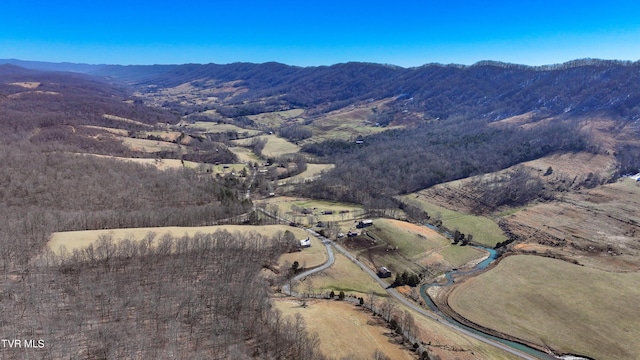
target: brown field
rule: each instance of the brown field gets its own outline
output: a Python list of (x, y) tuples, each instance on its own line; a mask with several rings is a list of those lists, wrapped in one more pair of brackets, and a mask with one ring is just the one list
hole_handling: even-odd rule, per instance
[[(302, 249), (302, 250), (281, 255), (278, 261), (279, 270), (284, 270), (283, 266), (290, 265), (297, 260), (301, 268), (309, 268), (318, 266), (324, 264), (328, 258), (325, 246), (315, 237), (307, 235), (311, 242), (311, 247)], [(300, 231), (297, 231), (293, 234), (300, 235)], [(299, 240), (307, 238), (303, 236), (299, 238)], [(299, 230), (296, 227), (291, 229)]]
[(578, 153), (554, 154), (539, 159), (523, 163), (524, 165), (542, 173), (547, 170), (548, 167), (552, 167), (556, 178), (559, 174), (571, 179), (578, 177), (584, 177), (590, 173), (597, 173), (606, 178), (609, 176), (616, 166), (614, 157), (602, 155), (592, 154), (584, 152)]
[(640, 271), (640, 245), (637, 240), (640, 235), (640, 184), (630, 179), (624, 179), (615, 183), (576, 193), (571, 193), (556, 201), (537, 204), (505, 217), (505, 222), (511, 231), (520, 236), (524, 241), (537, 246), (534, 250), (567, 256), (583, 264), (601, 269), (615, 271)]
[(294, 286), (294, 290), (301, 293), (306, 293), (307, 289), (305, 281), (311, 279), (314, 293), (325, 293), (332, 290), (336, 292), (343, 291), (348, 295), (351, 294), (359, 296), (363, 296), (371, 291), (380, 296), (386, 294), (385, 290), (363, 270), (343, 255), (334, 251), (335, 255), (335, 262), (333, 266), (326, 270), (303, 279), (297, 286)]
[(184, 166), (181, 160), (175, 159), (163, 159), (141, 158), (131, 158), (111, 156), (106, 155), (90, 154), (81, 154), (84, 156), (91, 156), (103, 158), (108, 158), (121, 161), (125, 161), (134, 162), (140, 164), (153, 166), (160, 170), (177, 169), (185, 167), (192, 168), (196, 169), (200, 164), (194, 162), (188, 161), (184, 161)]
[[(277, 206), (279, 211), (280, 216), (290, 221), (294, 221), (305, 225), (314, 226), (317, 221), (332, 221), (341, 222), (342, 231), (347, 232), (346, 220), (351, 220), (350, 225), (355, 226), (353, 219), (363, 217), (364, 211), (361, 205), (320, 200), (282, 196), (280, 197), (275, 197), (264, 200), (263, 203)], [(305, 208), (312, 212), (307, 215), (292, 210), (293, 206), (300, 208)], [(332, 214), (323, 215), (321, 211), (328, 211), (332, 211)], [(349, 211), (346, 213), (340, 214), (340, 211)]]
[(128, 137), (128, 131), (123, 129), (119, 129), (106, 127), (99, 126), (85, 125), (79, 125), (82, 127), (93, 129), (101, 130), (117, 135), (126, 137), (127, 135)]
[[(416, 359), (399, 345), (393, 342), (385, 323), (378, 317), (374, 316), (351, 303), (346, 302), (322, 300), (309, 300), (305, 308), (301, 307), (298, 301), (287, 298), (274, 300), (274, 305), (286, 316), (292, 316), (297, 313), (302, 315), (307, 325), (307, 329), (318, 334), (320, 341), (320, 349), (325, 355), (338, 359), (344, 358), (351, 355), (356, 359), (369, 359), (376, 349), (380, 350), (392, 359)], [(412, 314), (419, 329), (420, 339), (425, 343), (431, 356), (438, 356), (442, 359), (470, 360), (485, 359), (489, 360), (514, 359), (517, 358), (491, 346), (465, 336), (460, 333), (433, 320), (424, 317), (409, 310)], [(394, 301), (395, 305), (394, 313), (398, 315), (408, 309)], [(380, 297), (376, 297), (376, 303), (384, 300)]]
[(361, 230), (369, 235), (340, 239), (341, 243), (362, 261), (373, 269), (383, 266), (387, 267), (394, 273), (399, 273), (405, 271), (426, 273), (433, 277), (451, 269), (462, 267), (468, 263), (477, 261), (487, 256), (487, 253), (471, 246), (465, 246), (453, 245), (451, 241), (436, 231), (427, 227), (402, 221), (390, 219), (374, 219), (373, 226)]
[(124, 144), (134, 151), (149, 152), (158, 152), (163, 150), (167, 150), (180, 151), (181, 147), (177, 144), (169, 142), (152, 140), (123, 137), (122, 139)]
[(55, 251), (60, 251), (63, 246), (69, 251), (83, 248), (96, 241), (102, 235), (111, 235), (116, 243), (125, 239), (136, 241), (143, 239), (149, 232), (153, 232), (160, 236), (168, 233), (176, 237), (186, 236), (192, 236), (197, 233), (212, 233), (219, 230), (224, 230), (233, 233), (237, 232), (244, 233), (249, 233), (254, 232), (266, 236), (275, 236), (279, 231), (283, 233), (288, 230), (294, 233), (300, 239), (307, 237), (307, 232), (301, 229), (282, 225), (266, 225), (262, 226), (238, 225), (221, 225), (217, 226), (189, 227), (169, 227), (116, 229), (61, 232), (54, 233), (47, 244), (48, 247)]
[(494, 269), (466, 281), (453, 290), (449, 298), (449, 305), (461, 315), (478, 324), (539, 344), (543, 343), (560, 352), (584, 355), (599, 359), (640, 359), (640, 342), (636, 341), (640, 328), (640, 273), (614, 273), (575, 265), (559, 260), (541, 257), (520, 255), (506, 257)]
[(20, 86), (21, 87), (29, 89), (34, 89), (40, 86), (42, 84), (39, 82), (12, 82), (14, 83), (10, 83), (10, 85)]
[[(274, 135), (262, 135), (256, 137), (258, 138), (268, 140), (262, 152), (265, 156), (272, 157), (276, 157), (281, 156), (287, 154), (295, 153), (299, 152), (300, 148), (299, 146), (289, 142), (282, 138), (278, 137)], [(251, 140), (249, 139), (244, 139), (240, 140), (233, 140), (232, 143), (241, 146), (245, 146), (249, 144)]]
[(317, 333), (320, 339), (320, 349), (323, 354), (335, 359), (345, 358), (351, 356), (356, 359), (370, 359), (374, 351), (378, 349), (392, 359), (415, 359), (412, 355), (397, 344), (391, 342), (388, 335), (391, 331), (382, 324), (376, 325), (379, 319), (364, 311), (352, 304), (345, 301), (336, 301), (314, 300), (308, 302), (309, 306), (302, 308), (297, 301), (286, 299), (274, 300), (274, 306), (286, 316), (292, 316), (297, 313), (302, 315), (310, 333)]
[(303, 183), (311, 181), (319, 177), (322, 172), (327, 171), (335, 167), (335, 165), (331, 164), (307, 164), (307, 170), (297, 175), (279, 181), (278, 184), (280, 186), (291, 184)]
[(105, 114), (102, 116), (106, 119), (112, 120), (129, 123), (138, 125), (146, 127), (153, 127), (153, 126), (148, 124), (137, 121), (130, 119), (113, 115)]
[(279, 127), (284, 123), (294, 121), (304, 113), (304, 109), (292, 109), (290, 110), (282, 111), (266, 113), (248, 116), (248, 118), (252, 119), (261, 125), (271, 127)]

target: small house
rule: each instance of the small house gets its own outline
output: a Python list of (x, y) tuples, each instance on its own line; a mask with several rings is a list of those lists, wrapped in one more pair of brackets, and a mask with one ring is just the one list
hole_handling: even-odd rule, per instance
[(359, 222), (356, 226), (358, 228), (364, 228), (373, 225), (373, 220), (369, 219), (367, 219)]
[(378, 276), (381, 278), (387, 278), (391, 277), (392, 274), (390, 270), (383, 266), (378, 269)]
[(311, 244), (309, 236), (307, 239), (300, 240), (300, 246), (303, 248), (307, 248), (311, 247)]

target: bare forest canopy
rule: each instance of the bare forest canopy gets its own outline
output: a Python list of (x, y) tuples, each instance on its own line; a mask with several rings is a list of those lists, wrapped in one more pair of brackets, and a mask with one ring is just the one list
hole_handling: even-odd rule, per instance
[(18, 339), (43, 339), (43, 348), (18, 351), (3, 350), (6, 358), (31, 358), (35, 354), (44, 359), (76, 358), (81, 359), (195, 359), (265, 358), (282, 359), (324, 359), (317, 351), (318, 339), (309, 335), (302, 317), (285, 318), (276, 310), (272, 310), (268, 296), (268, 284), (259, 274), (263, 267), (273, 265), (289, 245), (283, 236), (267, 238), (257, 234), (243, 235), (220, 232), (177, 238), (150, 232), (143, 240), (136, 242), (127, 240), (117, 243), (108, 236), (102, 236), (94, 246), (71, 253), (58, 254), (48, 251), (17, 276), (3, 278), (1, 325), (2, 332)]
[(589, 144), (575, 129), (575, 123), (568, 121), (558, 121), (546, 126), (535, 127), (527, 130), (515, 127), (504, 128), (490, 126), (481, 120), (469, 120), (462, 122), (436, 122), (407, 130), (392, 130), (368, 137), (364, 144), (354, 146), (345, 142), (343, 147), (335, 146), (336, 141), (308, 145), (303, 150), (313, 154), (322, 155), (337, 165), (328, 174), (305, 188), (302, 192), (319, 197), (361, 203), (370, 203), (376, 199), (414, 192), (445, 182), (500, 170), (525, 161), (536, 159), (554, 152), (568, 152), (588, 150)]
[[(396, 97), (395, 106), (424, 114), (426, 119), (447, 118), (453, 116), (483, 118), (493, 121), (533, 111), (544, 117), (568, 113), (581, 115), (599, 112), (629, 120), (640, 120), (640, 63), (586, 59), (551, 66), (532, 67), (488, 61), (480, 62), (471, 66), (431, 64), (410, 68), (368, 63), (348, 63), (316, 67), (298, 67), (275, 63), (235, 63), (226, 65), (206, 64), (136, 66), (100, 65), (75, 70), (109, 78), (149, 89), (161, 89), (191, 82), (196, 86), (205, 86), (207, 81), (226, 82), (238, 82), (236, 86), (248, 89), (220, 107), (231, 106), (237, 116), (255, 114), (287, 107), (300, 108), (317, 108), (321, 111), (340, 108), (357, 101)], [(12, 62), (36, 68), (52, 68), (50, 63)], [(60, 64), (60, 69), (70, 70), (70, 64)], [(0, 60), (5, 63), (11, 60)]]

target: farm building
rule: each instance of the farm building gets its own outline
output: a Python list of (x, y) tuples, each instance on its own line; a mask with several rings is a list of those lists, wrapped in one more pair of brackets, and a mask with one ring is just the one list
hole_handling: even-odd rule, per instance
[(640, 181), (640, 173), (639, 173), (637, 174), (636, 174), (632, 176), (631, 175), (631, 179), (635, 180), (636, 181)]
[(391, 277), (392, 274), (390, 270), (383, 266), (378, 269), (378, 276), (381, 278), (387, 278)]
[(311, 247), (311, 244), (309, 236), (307, 239), (300, 240), (300, 245), (302, 248), (306, 248)]
[(367, 227), (373, 225), (373, 220), (367, 219), (359, 222), (356, 226), (358, 228), (362, 228)]

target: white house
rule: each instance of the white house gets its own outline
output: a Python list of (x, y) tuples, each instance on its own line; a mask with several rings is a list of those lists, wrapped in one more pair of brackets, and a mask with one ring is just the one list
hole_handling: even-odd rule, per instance
[(300, 245), (302, 248), (306, 248), (311, 247), (311, 244), (309, 236), (307, 239), (300, 240)]

